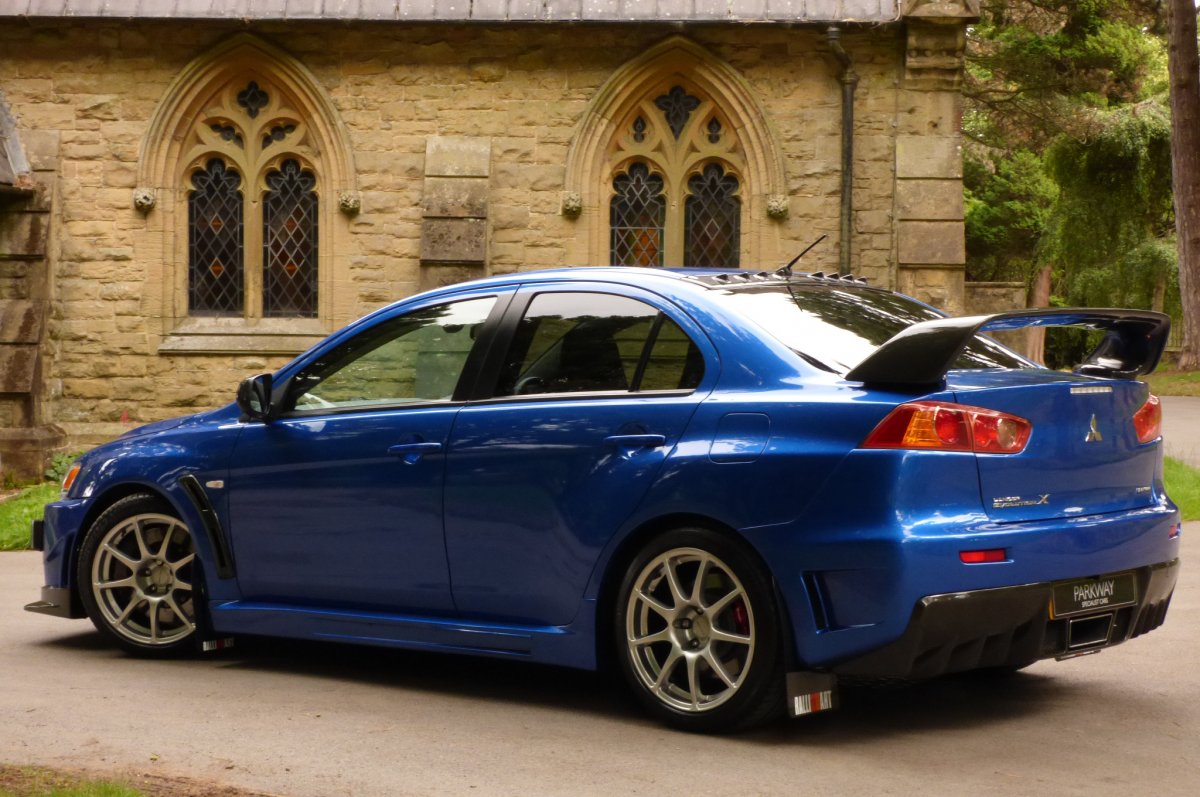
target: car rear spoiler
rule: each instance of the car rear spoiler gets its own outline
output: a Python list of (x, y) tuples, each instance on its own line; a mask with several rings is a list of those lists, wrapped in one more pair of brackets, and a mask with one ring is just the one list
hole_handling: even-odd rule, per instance
[(860, 381), (868, 385), (901, 388), (923, 388), (940, 384), (963, 350), (976, 334), (985, 331), (1001, 331), (1032, 327), (1078, 326), (1105, 331), (1104, 339), (1074, 370), (1076, 374), (1117, 379), (1130, 379), (1152, 372), (1158, 363), (1169, 336), (1170, 318), (1162, 313), (1136, 310), (1075, 308), (1042, 309), (1014, 311), (992, 315), (944, 318), (914, 324), (889, 339), (846, 375), (847, 380)]

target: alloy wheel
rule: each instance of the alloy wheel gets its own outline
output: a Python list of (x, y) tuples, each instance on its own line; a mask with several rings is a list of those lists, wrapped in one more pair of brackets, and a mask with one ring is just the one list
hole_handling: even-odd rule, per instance
[(139, 645), (156, 647), (171, 645), (193, 634), (196, 630), (195, 593), (193, 587), (195, 549), (191, 533), (179, 519), (162, 514), (138, 514), (118, 522), (100, 539), (91, 566), (91, 585), (93, 596), (105, 623), (117, 634)]
[(668, 707), (690, 714), (705, 712), (724, 704), (738, 692), (751, 668), (756, 645), (753, 609), (747, 592), (731, 568), (711, 553), (697, 548), (683, 547), (665, 551), (648, 562), (638, 575), (629, 594), (625, 616), (627, 652), (639, 681), (649, 692)]

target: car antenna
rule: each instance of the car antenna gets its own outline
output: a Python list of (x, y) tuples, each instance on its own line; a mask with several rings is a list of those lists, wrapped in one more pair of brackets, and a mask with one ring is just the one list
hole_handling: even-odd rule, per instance
[(823, 234), (814, 241), (794, 258), (775, 272), (775, 276), (784, 277), (788, 277), (792, 276), (792, 267), (798, 262), (812, 249), (828, 237), (827, 234)]

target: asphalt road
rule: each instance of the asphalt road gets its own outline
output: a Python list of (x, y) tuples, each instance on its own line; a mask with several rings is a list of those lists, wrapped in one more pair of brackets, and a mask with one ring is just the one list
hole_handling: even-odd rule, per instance
[[(158, 662), (128, 658), (105, 645), (86, 620), (68, 621), (22, 612), (41, 584), (39, 553), (0, 553), (0, 762), (187, 776), (290, 796), (447, 794), (496, 795), (738, 794), (871, 795), (1196, 795), (1200, 757), (1200, 567), (1186, 567), (1165, 627), (1126, 645), (1065, 663), (1043, 662), (1011, 677), (956, 677), (892, 691), (844, 690), (842, 709), (736, 738), (698, 737), (669, 731), (645, 719), (617, 687), (592, 674), (482, 659), (270, 640), (242, 640), (238, 648), (192, 660)], [(1184, 547), (1196, 551), (1199, 522), (1184, 530)]]
[(1166, 396), (1162, 398), (1163, 404), (1164, 447), (1165, 455), (1179, 459), (1195, 467), (1200, 468), (1200, 397), (1184, 397)]

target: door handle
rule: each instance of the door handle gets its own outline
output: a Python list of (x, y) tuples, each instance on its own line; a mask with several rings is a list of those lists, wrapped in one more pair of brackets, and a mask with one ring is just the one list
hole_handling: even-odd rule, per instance
[(440, 442), (413, 442), (390, 446), (387, 451), (390, 455), (402, 457), (406, 464), (415, 464), (425, 455), (442, 451), (444, 445)]
[(607, 446), (617, 448), (656, 448), (664, 446), (666, 442), (666, 436), (658, 434), (627, 434), (625, 435), (614, 435), (606, 437), (603, 442)]

